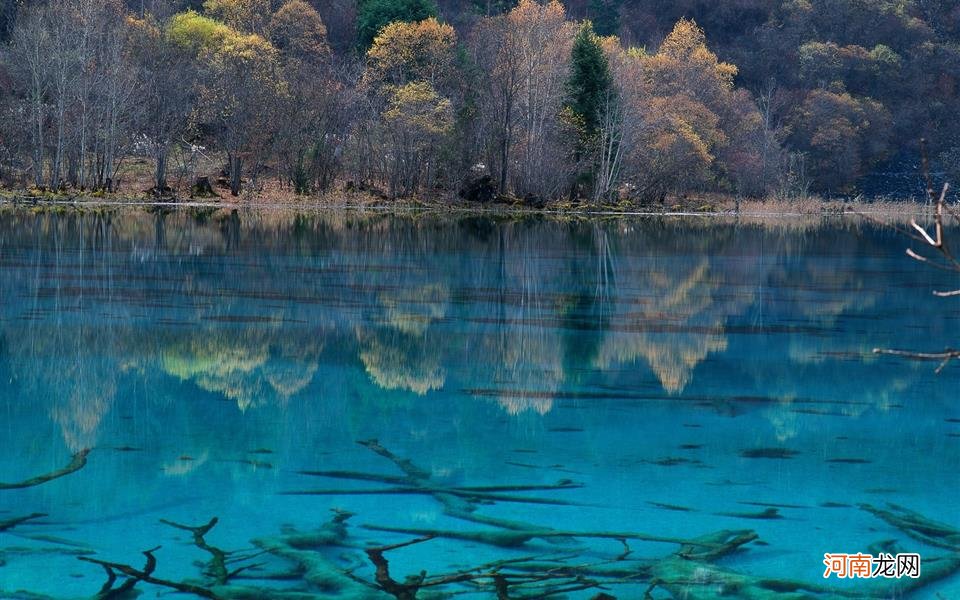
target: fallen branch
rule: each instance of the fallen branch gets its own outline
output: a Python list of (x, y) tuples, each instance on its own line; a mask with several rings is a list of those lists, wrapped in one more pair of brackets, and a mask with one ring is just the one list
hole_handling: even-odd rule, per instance
[[(935, 211), (933, 233), (929, 232), (914, 219), (909, 222), (914, 231), (898, 230), (902, 233), (932, 249), (940, 256), (940, 260), (933, 260), (908, 247), (906, 254), (914, 260), (944, 271), (960, 273), (960, 262), (949, 246), (944, 231), (944, 216), (949, 215), (956, 223), (960, 224), (960, 214), (947, 205), (947, 195), (950, 188), (948, 183), (944, 183), (938, 198), (935, 194), (932, 180), (929, 169), (929, 161), (926, 149), (926, 140), (921, 139), (921, 151), (922, 159), (921, 168), (926, 185), (926, 192), (929, 200), (935, 204)], [(960, 357), (960, 351), (949, 349), (939, 353), (879, 349), (874, 349), (874, 353), (903, 357), (913, 360), (937, 360), (941, 361), (934, 373), (939, 374), (951, 361)], [(933, 291), (934, 295), (940, 297), (960, 297), (960, 289), (948, 291)]]
[(0, 532), (9, 530), (25, 522), (48, 516), (46, 513), (32, 513), (25, 516), (17, 517), (1, 521), (0, 522)]
[(888, 509), (881, 509), (868, 504), (864, 504), (859, 507), (905, 533), (906, 535), (930, 545), (951, 550), (955, 552), (960, 552), (960, 531), (946, 524), (931, 520), (916, 512), (894, 504), (888, 504)]
[[(156, 559), (153, 553), (161, 548), (158, 546), (142, 553), (146, 556), (146, 564), (140, 571), (128, 565), (105, 561), (85, 556), (78, 557), (79, 560), (99, 565), (104, 568), (108, 575), (108, 579), (96, 597), (99, 600), (121, 598), (123, 594), (130, 591), (139, 581), (169, 588), (184, 593), (188, 593), (215, 600), (220, 598), (208, 589), (188, 583), (177, 582), (156, 578), (151, 575), (156, 569)], [(117, 572), (129, 578), (118, 588), (113, 588)]]
[(194, 545), (210, 554), (212, 558), (207, 569), (207, 573), (214, 581), (217, 586), (226, 584), (231, 574), (227, 571), (226, 562), (228, 553), (207, 543), (204, 536), (218, 523), (217, 517), (213, 517), (206, 525), (198, 526), (187, 526), (163, 519), (160, 522), (175, 528), (191, 532)]
[(383, 554), (387, 551), (409, 546), (431, 540), (434, 536), (428, 536), (423, 537), (406, 542), (392, 545), (366, 549), (366, 553), (375, 567), (375, 580), (382, 589), (399, 600), (415, 600), (417, 594), (426, 577), (426, 572), (422, 571), (419, 576), (408, 578), (406, 583), (400, 584), (389, 575), (389, 564)]
[(934, 371), (937, 375), (944, 369), (951, 360), (960, 358), (960, 351), (951, 349), (947, 349), (943, 352), (919, 352), (903, 350), (887, 349), (876, 348), (872, 351), (876, 354), (903, 357), (911, 360), (932, 361), (936, 360), (941, 362)]
[[(472, 491), (460, 488), (428, 487), (416, 487), (402, 487), (371, 489), (326, 489), (279, 492), (280, 495), (315, 495), (320, 496), (331, 495), (428, 495), (447, 494), (473, 501), (483, 501), (564, 506), (599, 506), (591, 504), (580, 503), (556, 499), (520, 496)], [(569, 489), (566, 487), (551, 487), (543, 489)]]
[(72, 456), (72, 460), (67, 466), (49, 473), (41, 475), (16, 483), (6, 483), (0, 482), (0, 490), (9, 489), (21, 489), (36, 486), (73, 473), (83, 468), (87, 463), (87, 456), (91, 450), (83, 449)]
[[(362, 525), (363, 529), (429, 537), (439, 537), (477, 542), (503, 547), (518, 547), (533, 539), (566, 538), (611, 539), (675, 544), (684, 547), (697, 547), (709, 549), (719, 549), (723, 547), (721, 543), (709, 540), (690, 540), (629, 532), (583, 532), (543, 529), (496, 531), (467, 531), (393, 527), (370, 525)], [(750, 532), (753, 536), (749, 541), (756, 538), (756, 534)]]
[[(532, 530), (551, 531), (551, 528), (521, 522), (474, 514), (481, 498), (476, 495), (466, 495), (459, 493), (452, 493), (447, 489), (432, 484), (429, 472), (414, 464), (411, 460), (397, 456), (380, 444), (377, 439), (356, 442), (360, 445), (391, 461), (406, 475), (405, 482), (409, 486), (421, 489), (436, 500), (443, 506), (444, 514), (453, 518), (514, 531), (528, 531)], [(551, 537), (547, 539), (552, 543), (566, 543), (570, 538)]]

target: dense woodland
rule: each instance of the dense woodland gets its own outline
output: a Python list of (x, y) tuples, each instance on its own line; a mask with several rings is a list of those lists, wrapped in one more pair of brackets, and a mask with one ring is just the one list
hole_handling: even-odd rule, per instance
[[(660, 201), (677, 193), (720, 192), (753, 197), (856, 194), (880, 173), (913, 169), (920, 163), (919, 139), (926, 137), (934, 169), (960, 176), (960, 5), (954, 0), (617, 0), (264, 0), (0, 0), (0, 184), (9, 187), (182, 195), (208, 176), (234, 195), (275, 190), (304, 195), (356, 188), (393, 198), (460, 195), (479, 202), (502, 196), (540, 203), (551, 199)], [(149, 167), (141, 182), (130, 166)]]

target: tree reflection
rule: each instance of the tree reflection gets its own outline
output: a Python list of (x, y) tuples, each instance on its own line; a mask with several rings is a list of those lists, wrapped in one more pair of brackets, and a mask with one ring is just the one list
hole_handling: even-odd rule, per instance
[(430, 328), (433, 323), (444, 318), (448, 311), (449, 293), (446, 283), (421, 283), (415, 280), (417, 273), (410, 275), (400, 270), (397, 275), (401, 279), (394, 281), (389, 276), (379, 285), (371, 285), (373, 289), (386, 288), (376, 293), (370, 321), (380, 326), (359, 322), (356, 327), (356, 337), (359, 348), (359, 357), (368, 375), (380, 387), (387, 390), (406, 390), (421, 396), (443, 387), (447, 375), (441, 364), (442, 339)]
[(176, 340), (162, 346), (160, 356), (163, 371), (182, 380), (189, 380), (205, 391), (222, 394), (226, 398), (234, 400), (242, 411), (267, 404), (282, 404), (309, 385), (318, 367), (317, 358), (319, 352), (316, 344), (305, 340), (292, 340), (279, 331), (262, 331), (254, 329), (239, 332), (210, 330), (184, 340)]
[[(10, 354), (10, 371), (31, 398), (40, 398), (72, 449), (96, 444), (99, 424), (131, 384), (181, 382), (230, 401), (242, 411), (282, 405), (316, 385), (326, 397), (352, 394), (317, 377), (322, 368), (357, 370), (355, 376), (391, 393), (382, 403), (442, 391), (474, 390), (510, 414), (547, 414), (561, 394), (600, 384), (642, 387), (649, 381), (673, 397), (696, 392), (697, 372), (713, 357), (732, 357), (730, 395), (749, 395), (760, 382), (780, 400), (767, 408), (776, 428), (787, 436), (795, 415), (789, 399), (803, 396), (810, 378), (840, 377), (847, 366), (835, 355), (850, 351), (850, 337), (816, 334), (839, 329), (846, 317), (876, 310), (881, 289), (854, 260), (881, 245), (870, 230), (864, 236), (838, 235), (832, 229), (778, 229), (752, 224), (614, 220), (607, 222), (423, 218), (378, 215), (224, 211), (136, 212), (94, 215), (14, 212), (0, 219), (0, 244), (4, 246), (0, 336), (22, 342)], [(858, 393), (877, 406), (889, 405), (907, 384), (902, 379), (869, 385)], [(826, 266), (820, 245), (855, 244)], [(778, 339), (767, 335), (795, 327), (798, 320), (813, 333)], [(760, 353), (784, 339), (772, 361), (733, 359)]]
[(425, 335), (411, 335), (388, 328), (376, 328), (364, 330), (358, 330), (359, 357), (372, 381), (385, 390), (406, 390), (422, 396), (430, 391), (442, 389), (445, 380), (445, 371), (441, 365), (439, 347), (431, 343)]

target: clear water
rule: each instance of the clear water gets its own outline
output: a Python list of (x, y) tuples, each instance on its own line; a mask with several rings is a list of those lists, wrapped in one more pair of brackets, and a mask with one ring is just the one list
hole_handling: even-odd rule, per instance
[[(510, 589), (511, 596), (643, 598), (655, 569), (678, 552), (678, 544), (628, 538), (629, 556), (618, 537), (551, 535), (501, 546), (454, 533), (511, 531), (464, 515), (510, 520), (518, 530), (631, 533), (689, 539), (726, 529), (755, 531), (759, 538), (704, 565), (756, 581), (781, 579), (894, 598), (904, 590), (823, 578), (823, 552), (863, 552), (891, 538), (926, 561), (957, 552), (920, 541), (860, 506), (895, 504), (960, 529), (960, 368), (872, 355), (875, 346), (938, 350), (960, 341), (960, 305), (929, 292), (960, 285), (956, 276), (921, 268), (904, 256), (907, 239), (857, 220), (814, 224), (652, 219), (585, 222), (238, 212), (156, 214), (145, 211), (54, 214), (7, 210), (0, 217), (0, 481), (13, 484), (66, 467), (74, 454), (90, 448), (84, 467), (37, 485), (0, 490), (0, 522), (35, 513), (46, 514), (0, 531), (0, 597), (95, 597), (106, 580), (105, 569), (77, 555), (144, 568), (143, 551), (157, 546), (155, 578), (200, 586), (222, 597), (331, 597), (391, 598), (374, 588), (375, 572), (364, 547), (403, 543), (433, 530), (441, 537), (385, 552), (391, 577), (447, 574), (513, 558), (501, 572), (540, 575)], [(331, 519), (333, 508), (354, 513), (339, 541), (300, 548), (333, 570), (324, 583), (288, 557), (262, 551), (268, 541), (313, 532)], [(219, 518), (204, 540), (230, 553), (230, 568), (251, 567), (219, 586), (193, 536), (160, 520), (197, 526)], [(650, 597), (749, 597), (749, 590), (692, 580), (654, 586)], [(496, 596), (490, 578), (422, 589), (420, 599), (449, 592)], [(960, 576), (948, 576), (920, 587), (911, 597), (953, 598), (960, 594)], [(771, 585), (752, 597), (791, 598), (814, 594)], [(372, 440), (410, 464), (413, 475), (359, 441)], [(147, 598), (171, 594), (171, 587), (139, 581), (134, 588)], [(504, 486), (552, 486), (563, 489), (503, 490)], [(308, 475), (300, 471), (339, 471), (340, 477)], [(479, 498), (464, 489), (494, 485)], [(403, 533), (367, 529), (367, 525), (411, 530)], [(348, 494), (392, 488), (405, 493)], [(613, 567), (634, 575), (600, 576)]]

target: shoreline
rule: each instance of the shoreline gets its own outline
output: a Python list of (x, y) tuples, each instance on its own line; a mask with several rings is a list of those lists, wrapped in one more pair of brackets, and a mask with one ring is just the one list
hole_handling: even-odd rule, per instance
[(911, 200), (895, 201), (883, 199), (867, 201), (849, 201), (808, 198), (795, 201), (774, 199), (737, 201), (734, 197), (707, 197), (659, 207), (638, 205), (627, 206), (609, 205), (594, 206), (562, 203), (549, 204), (543, 207), (497, 202), (478, 204), (447, 200), (427, 201), (412, 199), (390, 200), (347, 192), (340, 194), (332, 193), (299, 201), (281, 201), (271, 198), (210, 199), (194, 198), (184, 200), (140, 198), (135, 197), (78, 195), (65, 197), (35, 196), (22, 192), (7, 194), (0, 192), (0, 208), (11, 207), (33, 209), (187, 209), (297, 211), (317, 212), (330, 211), (363, 212), (386, 214), (426, 214), (437, 213), (467, 215), (576, 217), (584, 218), (633, 217), (779, 218), (788, 219), (858, 216), (902, 220), (912, 217), (933, 216), (935, 206)]

